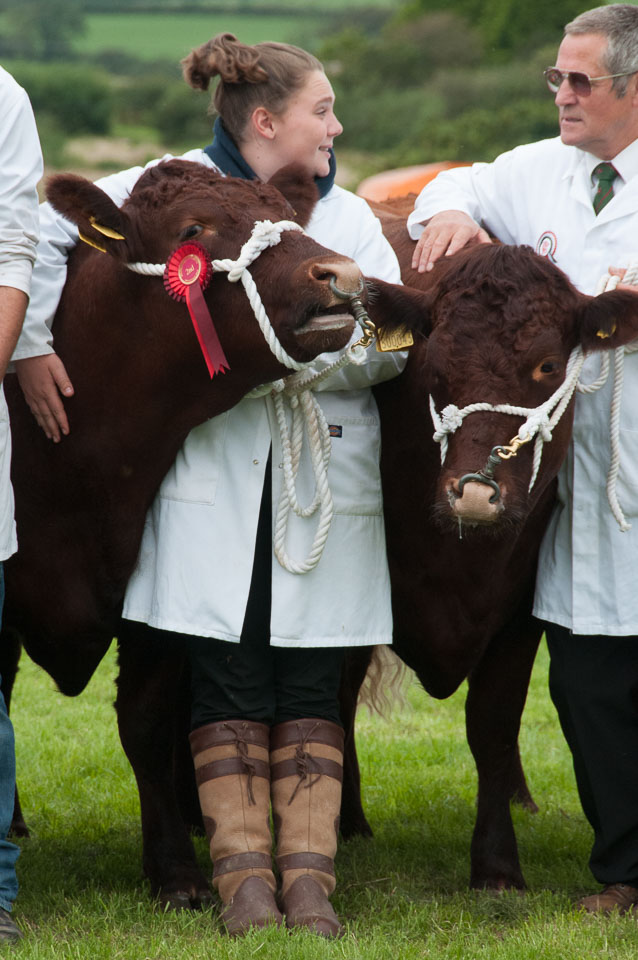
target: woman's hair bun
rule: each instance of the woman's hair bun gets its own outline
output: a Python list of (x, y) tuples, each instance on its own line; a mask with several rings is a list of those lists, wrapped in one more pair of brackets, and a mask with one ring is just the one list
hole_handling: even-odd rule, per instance
[(268, 75), (264, 69), (258, 65), (259, 53), (255, 47), (240, 43), (233, 34), (227, 33), (218, 35), (194, 50), (181, 61), (184, 79), (194, 89), (207, 90), (212, 77), (219, 76), (224, 83), (238, 84), (243, 83), (262, 83), (268, 81)]

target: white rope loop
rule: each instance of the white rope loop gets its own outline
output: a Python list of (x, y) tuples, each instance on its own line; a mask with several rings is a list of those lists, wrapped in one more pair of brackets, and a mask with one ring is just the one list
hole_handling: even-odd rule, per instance
[[(532, 474), (528, 491), (532, 490), (539, 472), (544, 442), (551, 442), (553, 430), (567, 408), (575, 392), (591, 394), (599, 390), (607, 381), (610, 370), (609, 352), (601, 353), (601, 370), (597, 379), (589, 384), (582, 384), (579, 379), (587, 355), (578, 345), (570, 355), (567, 365), (565, 379), (551, 397), (537, 408), (527, 408), (504, 404), (474, 403), (460, 409), (452, 404), (446, 406), (439, 416), (431, 394), (429, 398), (431, 415), (435, 430), (433, 439), (441, 445), (441, 464), (446, 460), (448, 436), (460, 428), (466, 416), (475, 412), (491, 412), (504, 413), (528, 418), (518, 430), (518, 436), (523, 439), (536, 437), (534, 449)], [(610, 463), (606, 487), (609, 505), (621, 531), (625, 532), (632, 527), (626, 519), (618, 500), (616, 486), (620, 463), (620, 418), (625, 356), (638, 350), (638, 341), (614, 351), (614, 382), (610, 414)], [(621, 280), (618, 276), (607, 274), (600, 278), (594, 295), (615, 289)], [(623, 284), (638, 284), (638, 261), (630, 265), (622, 279)]]
[[(292, 422), (290, 434), (287, 429), (286, 416), (282, 394), (277, 392), (273, 396), (282, 442), (284, 485), (275, 520), (274, 545), (275, 554), (280, 564), (291, 573), (304, 574), (316, 567), (322, 555), (329, 532), (333, 514), (333, 503), (327, 473), (331, 452), (331, 442), (328, 426), (320, 406), (311, 392), (304, 389), (298, 396), (291, 396)], [(319, 522), (311, 548), (305, 561), (297, 562), (289, 556), (286, 546), (289, 518), (293, 512), (301, 518), (311, 518), (319, 509)], [(307, 434), (315, 481), (315, 491), (311, 503), (304, 507), (298, 501), (296, 483), (305, 433)]]
[[(303, 574), (315, 568), (322, 556), (333, 516), (333, 503), (327, 475), (331, 451), (329, 428), (322, 410), (312, 391), (314, 387), (349, 363), (360, 365), (366, 361), (366, 349), (356, 343), (347, 348), (337, 360), (318, 373), (307, 371), (308, 364), (298, 362), (288, 355), (275, 334), (253, 278), (248, 268), (264, 250), (279, 243), (285, 230), (303, 231), (299, 225), (291, 221), (273, 222), (266, 220), (255, 223), (250, 237), (242, 247), (237, 259), (212, 259), (213, 271), (226, 272), (229, 282), (241, 281), (263, 335), (271, 351), (279, 362), (295, 372), (288, 377), (256, 388), (247, 394), (247, 398), (258, 398), (270, 394), (275, 407), (283, 456), (284, 485), (275, 520), (274, 551), (281, 566), (290, 573)], [(285, 546), (291, 512), (304, 519), (314, 516), (319, 509), (319, 521), (313, 542), (306, 560), (296, 561), (289, 556)], [(307, 438), (315, 483), (315, 493), (311, 503), (305, 507), (299, 505), (296, 485), (304, 438)], [(165, 264), (138, 263), (125, 265), (131, 270), (145, 276), (164, 276)], [(288, 430), (284, 398), (288, 401), (292, 419)]]

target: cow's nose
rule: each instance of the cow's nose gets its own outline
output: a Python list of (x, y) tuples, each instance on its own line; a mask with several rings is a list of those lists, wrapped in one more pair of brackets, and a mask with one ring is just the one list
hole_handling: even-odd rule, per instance
[[(315, 261), (309, 268), (310, 277), (314, 280), (330, 286), (334, 303), (361, 294), (363, 287), (363, 279), (360, 269), (354, 261), (345, 259), (337, 260)], [(338, 290), (340, 297), (335, 292), (335, 286)]]
[[(459, 492), (458, 480), (452, 479), (449, 488), (449, 497), (452, 510), (455, 516), (459, 517), (466, 522), (480, 524), (488, 524), (496, 521), (503, 510), (502, 498), (495, 502), (490, 502), (495, 492), (489, 485), (471, 480), (466, 482)], [(501, 494), (505, 494), (505, 488), (501, 485)]]

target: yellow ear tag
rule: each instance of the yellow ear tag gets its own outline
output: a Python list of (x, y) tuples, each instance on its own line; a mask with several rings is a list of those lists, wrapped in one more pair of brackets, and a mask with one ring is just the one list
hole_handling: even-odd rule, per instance
[(610, 332), (606, 332), (602, 330), (597, 331), (596, 336), (602, 339), (606, 339), (612, 336), (616, 331), (617, 327), (615, 321)]
[(80, 240), (88, 245), (93, 247), (103, 253), (107, 253), (106, 248), (95, 241), (89, 238), (80, 231), (78, 231), (79, 236)]
[(378, 352), (388, 352), (404, 350), (412, 346), (414, 342), (411, 332), (402, 327), (388, 333), (384, 328), (378, 328), (376, 334), (376, 348)]
[(119, 240), (123, 240), (126, 238), (116, 231), (97, 222), (95, 216), (90, 216), (89, 221), (92, 227), (101, 234), (109, 238)]

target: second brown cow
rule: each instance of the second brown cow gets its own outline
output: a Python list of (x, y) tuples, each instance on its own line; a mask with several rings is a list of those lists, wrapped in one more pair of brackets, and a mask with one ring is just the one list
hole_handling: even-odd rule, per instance
[[(382, 471), (387, 540), (393, 595), (394, 649), (433, 697), (448, 698), (467, 677), (469, 684), (466, 706), (467, 737), (478, 770), (478, 808), (471, 848), (471, 886), (497, 888), (524, 887), (509, 806), (512, 798), (534, 808), (522, 771), (517, 744), (521, 716), (542, 627), (530, 614), (539, 545), (553, 505), (556, 474), (568, 448), (573, 414), (572, 401), (543, 447), (539, 472), (531, 488), (534, 442), (526, 443), (512, 459), (503, 460), (493, 448), (507, 446), (528, 417), (490, 411), (468, 413), (462, 423), (457, 411), (477, 403), (535, 409), (549, 399), (563, 382), (572, 350), (612, 349), (636, 337), (638, 322), (634, 295), (620, 291), (593, 298), (580, 294), (557, 268), (525, 247), (478, 246), (438, 262), (431, 274), (417, 274), (410, 268), (413, 248), (402, 219), (380, 214), (402, 265), (403, 281), (428, 291), (426, 334), (413, 347), (403, 376), (374, 389), (382, 421)], [(353, 651), (344, 683), (343, 708), (350, 752), (344, 791), (342, 830), (347, 835), (371, 833), (361, 807), (353, 730), (356, 695), (372, 655)], [(437, 415), (446, 410), (447, 449), (443, 465), (430, 408), (430, 395)]]

